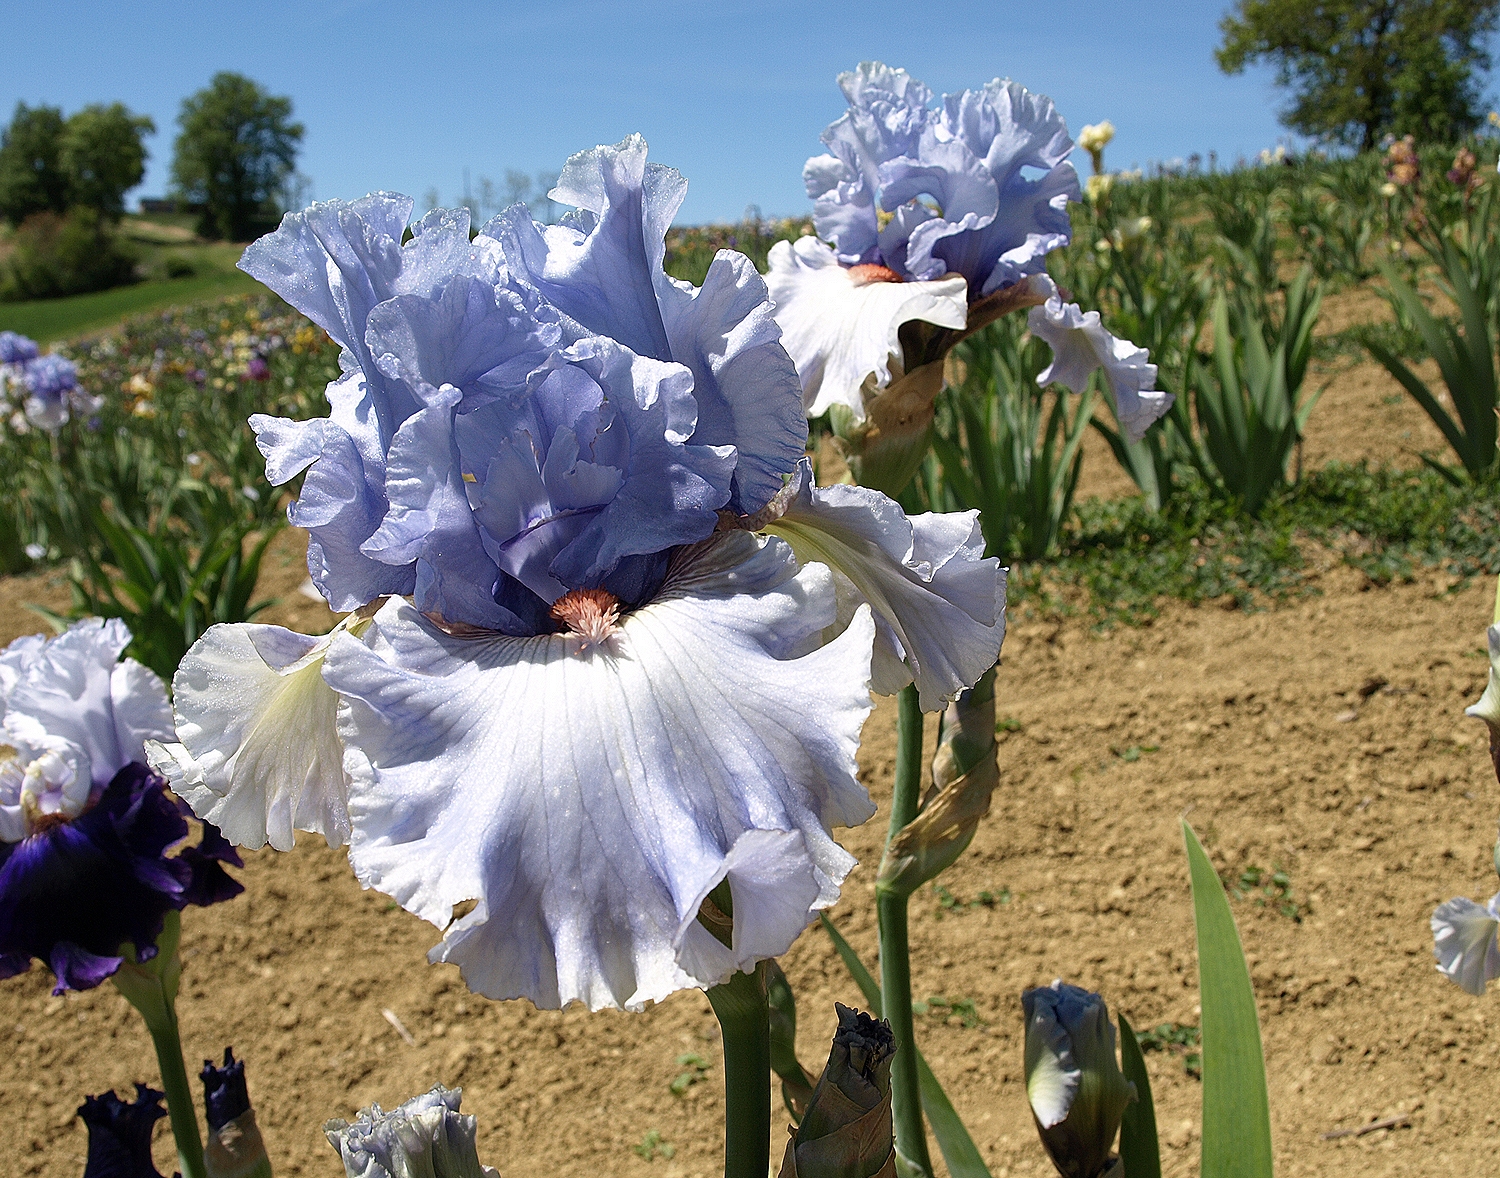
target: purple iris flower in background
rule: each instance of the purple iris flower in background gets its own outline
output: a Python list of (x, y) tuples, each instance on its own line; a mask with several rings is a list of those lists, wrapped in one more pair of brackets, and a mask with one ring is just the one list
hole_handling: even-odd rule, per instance
[(153, 1162), (151, 1144), (154, 1124), (168, 1114), (162, 1103), (164, 1093), (137, 1082), (135, 1101), (124, 1102), (112, 1090), (97, 1096), (88, 1096), (77, 1112), (88, 1130), (88, 1146), (84, 1178), (163, 1178)]
[(143, 741), (171, 733), (171, 715), (161, 680), (133, 659), (118, 660), (131, 636), (122, 621), (87, 619), (50, 641), (40, 635), (16, 640), (0, 654), (0, 703), (4, 732), (0, 763), (0, 979), (26, 971), (35, 957), (48, 965), (57, 979), (54, 992), (95, 987), (120, 967), (122, 943), (135, 945), (137, 963), (152, 959), (167, 911), (226, 900), (243, 889), (221, 866), (241, 864), (237, 854), (215, 829), (206, 826), (200, 843), (170, 858), (165, 853), (189, 834), (188, 823), (163, 781), (144, 764)]
[(39, 346), (34, 340), (12, 331), (0, 331), (0, 364), (18, 363), (22, 364), (37, 357), (39, 353)]
[(86, 415), (96, 412), (102, 404), (102, 399), (89, 394), (78, 387), (76, 367), (73, 362), (55, 353), (48, 353), (25, 362), (20, 380), (27, 392), (24, 407), (27, 419), (36, 427), (56, 432), (75, 413)]
[(246, 368), (245, 379), (256, 382), (263, 382), (270, 379), (270, 368), (266, 358), (258, 352), (251, 356)]
[(932, 91), (904, 71), (869, 61), (838, 79), (851, 108), (822, 133), (831, 154), (810, 159), (803, 172), (819, 236), (834, 244), (842, 265), (881, 264), (904, 280), (931, 281), (953, 273), (965, 277), (971, 302), (1045, 269), (1044, 254), (1069, 242), (1068, 201), (1080, 199), (1079, 179), (1067, 158), (1074, 145), (1051, 100), (1007, 79), (943, 97), (940, 107), (931, 110)]

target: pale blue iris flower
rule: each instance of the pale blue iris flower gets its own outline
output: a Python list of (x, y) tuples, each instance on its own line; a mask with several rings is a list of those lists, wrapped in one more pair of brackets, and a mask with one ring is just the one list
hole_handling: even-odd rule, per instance
[[(838, 79), (850, 108), (822, 133), (830, 153), (809, 159), (803, 172), (818, 237), (776, 244), (769, 255), (768, 285), (803, 387), (806, 412), (815, 418), (837, 404), (861, 421), (867, 413), (866, 398), (930, 357), (907, 357), (898, 336), (903, 324), (916, 320), (952, 330), (952, 340), (1015, 308), (1038, 305), (1057, 293), (1046, 274), (1046, 254), (1070, 242), (1069, 202), (1081, 198), (1078, 177), (1068, 158), (1075, 145), (1051, 100), (1007, 79), (946, 96), (934, 107), (932, 91), (902, 70), (867, 61)], [(1113, 388), (1120, 383), (1120, 357), (1139, 358), (1128, 379), (1145, 395), (1130, 401), (1140, 411), (1120, 424), (1133, 441), (1171, 405), (1171, 397), (1145, 388), (1156, 375), (1144, 352), (1100, 329), (1099, 356), (1083, 375), (1103, 365)]]
[[(261, 625), (214, 626), (186, 656), (174, 681), (177, 743), (155, 745), (151, 759), (195, 809), (240, 845), (290, 847), (299, 828), (348, 845), (357, 876), (445, 930), (431, 958), (457, 962), (471, 987), (491, 997), (634, 1008), (684, 987), (707, 986), (787, 948), (817, 910), (832, 904), (853, 861), (829, 833), (874, 812), (854, 764), (876, 657), (880, 691), (915, 680), (933, 708), (970, 684), (997, 659), (1004, 628), (1004, 572), (983, 557), (971, 515), (907, 518), (884, 496), (828, 503), (807, 475), (801, 389), (761, 279), (744, 256), (721, 250), (700, 289), (663, 273), (664, 235), (686, 189), (678, 172), (646, 162), (645, 142), (638, 137), (572, 157), (551, 196), (578, 207), (561, 225), (540, 226), (518, 205), (469, 238), (466, 213), (430, 213), (401, 245), (411, 201), (388, 194), (314, 205), (250, 248), (242, 265), (322, 325), (342, 346), (344, 375), (329, 387), (330, 416), (310, 422), (252, 418), (274, 482), (307, 472), (290, 519), (309, 530), (312, 580), (346, 620), (322, 639)], [(733, 946), (722, 946), (695, 918), (708, 892), (727, 880), (734, 904)], [(759, 530), (780, 521), (801, 530), (791, 544)]]

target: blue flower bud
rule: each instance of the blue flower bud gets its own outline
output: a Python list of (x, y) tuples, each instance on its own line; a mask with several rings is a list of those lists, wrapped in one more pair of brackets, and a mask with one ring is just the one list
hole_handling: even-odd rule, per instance
[(1127, 1104), (1136, 1097), (1135, 1087), (1121, 1074), (1116, 1057), (1115, 1031), (1103, 999), (1098, 995), (1057, 980), (1049, 987), (1026, 990), (1022, 998), (1026, 1021), (1025, 1066), (1028, 1097), (1044, 1146), (1058, 1171), (1067, 1178), (1101, 1178), (1116, 1162), (1110, 1153)]

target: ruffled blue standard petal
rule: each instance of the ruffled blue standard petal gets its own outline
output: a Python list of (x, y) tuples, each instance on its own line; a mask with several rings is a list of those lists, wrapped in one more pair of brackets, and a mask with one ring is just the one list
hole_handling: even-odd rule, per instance
[(904, 278), (926, 281), (962, 274), (974, 301), (1044, 269), (1043, 255), (1069, 241), (1068, 201), (1080, 199), (1078, 178), (1067, 158), (1073, 144), (1051, 101), (1009, 81), (996, 79), (980, 90), (945, 96), (942, 111), (927, 110), (930, 92), (903, 72), (870, 62), (839, 78), (852, 107), (822, 135), (834, 154), (809, 160), (803, 178), (815, 202), (814, 223), (820, 237), (834, 244), (841, 264), (880, 263)]
[(923, 711), (935, 711), (974, 683), (997, 661), (1004, 636), (1006, 572), (995, 558), (983, 558), (984, 541), (975, 511), (907, 517), (897, 503), (876, 490), (854, 486), (814, 487), (810, 463), (805, 462), (799, 473), (801, 483), (785, 512), (766, 529), (788, 541), (801, 560), (826, 563), (837, 575), (845, 615), (859, 603), (869, 603), (877, 623), (871, 682), (876, 693), (891, 694), (916, 681)]
[(152, 1159), (152, 1134), (156, 1122), (168, 1114), (163, 1104), (164, 1093), (137, 1082), (135, 1101), (124, 1102), (112, 1091), (96, 1096), (87, 1096), (77, 1112), (88, 1130), (88, 1145), (84, 1178), (162, 1178)]
[(890, 159), (913, 154), (933, 115), (928, 108), (933, 93), (926, 85), (910, 76), (905, 70), (870, 61), (839, 75), (837, 82), (851, 108), (824, 130), (821, 138), (838, 158), (857, 172), (872, 189), (878, 183), (878, 166)]
[(198, 860), (165, 857), (166, 850), (186, 836), (189, 829), (162, 780), (141, 763), (124, 766), (105, 787), (96, 804), (71, 821), (48, 823), (20, 842), (0, 845), (0, 977), (22, 971), (34, 957), (50, 965), (56, 977), (54, 992), (95, 987), (118, 968), (120, 946), (127, 941), (139, 947), (139, 961), (153, 957), (166, 912), (193, 902), (215, 902), (243, 890), (235, 881), (220, 878), (219, 862), (235, 860), (207, 835), (208, 851)]
[(416, 407), (405, 400), (392, 405), (365, 341), (366, 322), (373, 307), (396, 294), (403, 265), (402, 238), (412, 210), (412, 201), (404, 195), (382, 192), (351, 202), (339, 200), (317, 203), (300, 213), (286, 213), (279, 228), (249, 245), (238, 267), (265, 284), (325, 330), (346, 351), (346, 368), (357, 367), (369, 384), (382, 439), (387, 439)]
[(364, 553), (361, 546), (376, 532), (390, 508), (385, 486), (386, 442), (382, 442), (367, 382), (356, 372), (328, 386), (332, 415), (327, 419), (299, 422), (256, 414), (249, 419), (260, 449), (266, 457), (268, 477), (277, 486), (306, 470), (299, 498), (288, 506), (288, 522), (309, 531), (308, 566), (312, 581), (335, 611), (347, 612), (381, 596), (413, 592), (416, 576), (415, 562), (391, 566)]
[(675, 169), (647, 162), (647, 144), (640, 135), (632, 135), (617, 145), (597, 147), (570, 157), (550, 198), (581, 210), (569, 223), (550, 226), (535, 224), (521, 206), (494, 220), (480, 232), (499, 239), (513, 278), (531, 286), (546, 300), (589, 333), (609, 337), (641, 355), (670, 360), (670, 346), (657, 299), (657, 285), (664, 276), (665, 234), (686, 192), (687, 182)]
[[(1068, 244), (1071, 228), (1066, 206), (1081, 196), (1077, 175), (1067, 158), (1073, 146), (1064, 121), (1049, 98), (1031, 93), (1014, 81), (994, 79), (981, 90), (945, 96), (942, 114), (922, 142), (911, 170), (901, 175), (901, 164), (892, 164), (883, 201), (888, 209), (924, 190), (939, 199), (940, 217), (913, 229), (905, 260), (915, 277), (934, 277), (946, 271), (965, 274), (976, 299), (1043, 270), (1045, 253)], [(976, 182), (979, 171), (990, 177), (996, 204), (989, 206), (989, 192)], [(914, 180), (925, 168), (937, 173), (924, 189)], [(1034, 169), (1045, 173), (1036, 179), (1027, 178), (1022, 169)]]
[(730, 501), (734, 510), (748, 514), (758, 510), (774, 495), (803, 452), (806, 432), (794, 368), (781, 345), (764, 282), (744, 255), (722, 250), (711, 265), (702, 290), (668, 277), (663, 270), (664, 235), (686, 191), (686, 183), (675, 170), (646, 162), (646, 142), (636, 135), (617, 145), (579, 153), (567, 163), (553, 197), (579, 207), (577, 224), (545, 227), (533, 223), (521, 207), (495, 220), (483, 232), (499, 237), (516, 280), (529, 285), (585, 332), (611, 338), (643, 356), (684, 365), (693, 373), (692, 393), (698, 407), (694, 444), (735, 447), (739, 455)]
[(742, 515), (758, 512), (777, 493), (806, 450), (807, 424), (803, 409), (802, 386), (791, 357), (784, 346), (765, 282), (745, 255), (722, 249), (712, 262), (701, 289), (674, 282), (664, 292), (662, 304), (673, 360), (690, 368), (699, 415), (690, 441), (697, 445), (734, 447), (737, 453), (729, 507)]
[(1438, 971), (1472, 995), (1483, 996), (1488, 981), (1500, 976), (1500, 946), (1497, 942), (1497, 933), (1500, 929), (1500, 894), (1496, 894), (1485, 907), (1465, 898), (1453, 899), (1437, 907), (1430, 920)]
[(454, 428), (454, 411), (462, 393), (447, 384), (436, 391), (427, 386), (430, 404), (404, 422), (393, 440), (387, 460), (387, 494), (391, 507), (380, 528), (361, 547), (362, 552), (390, 565), (416, 564), (415, 599), (420, 610), (448, 621), (519, 633), (521, 621), (495, 601), (500, 569), (486, 551), (468, 499)]
[[(498, 401), (457, 419), (458, 444), (476, 520), (500, 568), (549, 604), (569, 589), (604, 585), (623, 599), (638, 603), (659, 581), (668, 548), (706, 538), (717, 526), (717, 512), (728, 500), (735, 459), (734, 449), (686, 443), (697, 423), (688, 369), (639, 356), (607, 339), (587, 337), (553, 356), (532, 375), (530, 398), (514, 408)], [(658, 571), (643, 574), (642, 560)]]
[(839, 75), (838, 83), (851, 108), (826, 128), (821, 137), (834, 154), (809, 160), (803, 171), (808, 195), (815, 200), (814, 223), (819, 237), (836, 245), (839, 261), (846, 265), (882, 262), (878, 245), (879, 220), (875, 205), (880, 185), (880, 165), (891, 159), (913, 154), (933, 115), (928, 109), (932, 91), (901, 69), (893, 69), (878, 62), (864, 62), (855, 70)]
[[(685, 987), (710, 985), (757, 958), (784, 951), (818, 908), (832, 903), (853, 859), (830, 838), (831, 827), (864, 821), (874, 810), (854, 775), (859, 730), (869, 709), (868, 666), (873, 624), (863, 610), (833, 642), (821, 644), (836, 611), (831, 576), (820, 565), (799, 569), (787, 546), (737, 533), (679, 552), (660, 594), (595, 642), (567, 633), (529, 638), (457, 638), (438, 629), (405, 603), (390, 602), (375, 619), (383, 640), (376, 650), (340, 637), (325, 658), (324, 677), (348, 702), (340, 720), (351, 778), (351, 861), (361, 880), (446, 931), (431, 957), (458, 963), (470, 988), (493, 998), (526, 997), (541, 1006), (637, 1007)], [(704, 896), (726, 877), (733, 893), (734, 947), (725, 951), (695, 919)], [(475, 909), (455, 922), (454, 906), (472, 899)]]

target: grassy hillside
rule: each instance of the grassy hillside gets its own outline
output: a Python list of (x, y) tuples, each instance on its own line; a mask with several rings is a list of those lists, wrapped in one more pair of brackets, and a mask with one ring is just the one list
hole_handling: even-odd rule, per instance
[(16, 330), (44, 344), (108, 327), (126, 316), (257, 289), (257, 284), (234, 267), (244, 248), (241, 244), (201, 241), (188, 228), (187, 219), (169, 215), (147, 217), (134, 215), (123, 218), (121, 232), (139, 254), (142, 280), (131, 285), (83, 295), (0, 304), (0, 330)]

